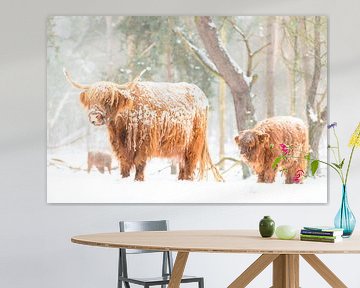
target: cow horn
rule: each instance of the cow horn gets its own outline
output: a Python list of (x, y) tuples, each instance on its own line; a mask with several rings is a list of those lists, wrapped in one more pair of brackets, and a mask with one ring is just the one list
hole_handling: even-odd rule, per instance
[(137, 77), (134, 77), (136, 78), (132, 81), (135, 83), (139, 81), (140, 81), (140, 79), (144, 73), (152, 69), (149, 67), (148, 67), (143, 70), (142, 71)]
[(89, 88), (91, 86), (87, 85), (84, 85), (77, 83), (71, 79), (70, 75), (69, 74), (66, 70), (67, 69), (63, 68), (63, 72), (68, 82), (74, 87), (79, 89), (83, 89), (84, 90)]
[(145, 69), (141, 71), (141, 73), (130, 82), (125, 84), (118, 84), (117, 87), (121, 89), (128, 89), (132, 87), (133, 87), (133, 85), (140, 81), (142, 75), (147, 71), (152, 70), (150, 69), (152, 68), (149, 67), (145, 68)]

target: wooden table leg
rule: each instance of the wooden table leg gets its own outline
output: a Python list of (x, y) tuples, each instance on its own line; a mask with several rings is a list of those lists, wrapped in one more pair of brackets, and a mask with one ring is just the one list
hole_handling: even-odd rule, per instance
[(169, 288), (178, 288), (180, 287), (181, 279), (182, 279), (186, 264), (188, 258), (189, 252), (178, 252), (176, 258), (173, 269), (168, 287)]
[(273, 265), (273, 284), (272, 288), (299, 288), (299, 255), (287, 254), (281, 254), (278, 258), (274, 260)]
[(280, 255), (274, 254), (263, 254), (244, 271), (239, 277), (228, 286), (228, 288), (243, 288), (245, 287), (258, 275), (270, 264)]
[(322, 277), (331, 287), (340, 288), (346, 288), (347, 286), (329, 269), (316, 255), (312, 254), (303, 254), (301, 255)]

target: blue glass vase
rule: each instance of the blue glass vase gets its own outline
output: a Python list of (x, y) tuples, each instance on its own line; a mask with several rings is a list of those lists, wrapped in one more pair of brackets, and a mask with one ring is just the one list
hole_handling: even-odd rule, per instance
[(342, 192), (342, 197), (341, 206), (335, 218), (334, 223), (335, 227), (337, 228), (341, 228), (344, 230), (343, 233), (343, 237), (346, 238), (351, 236), (353, 232), (355, 227), (356, 221), (355, 217), (350, 208), (348, 202), (347, 192), (347, 188), (346, 185), (343, 185)]

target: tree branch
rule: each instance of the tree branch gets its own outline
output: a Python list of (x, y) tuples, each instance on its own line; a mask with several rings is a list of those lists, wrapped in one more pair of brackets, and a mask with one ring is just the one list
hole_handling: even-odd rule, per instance
[(184, 42), (186, 46), (193, 54), (200, 64), (201, 64), (217, 76), (222, 78), (222, 76), (218, 71), (215, 65), (209, 58), (206, 54), (205, 51), (203, 51), (192, 43), (185, 35), (185, 34), (178, 29), (174, 30), (173, 31), (178, 35), (179, 35)]

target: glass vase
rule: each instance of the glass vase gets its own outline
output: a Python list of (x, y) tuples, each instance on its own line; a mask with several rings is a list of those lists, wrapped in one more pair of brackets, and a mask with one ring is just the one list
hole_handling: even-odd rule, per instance
[(342, 190), (342, 199), (340, 208), (335, 218), (334, 223), (335, 227), (338, 228), (342, 228), (343, 230), (343, 238), (347, 238), (351, 236), (353, 232), (355, 227), (356, 221), (355, 217), (350, 208), (348, 202), (347, 189), (346, 185), (343, 185)]

